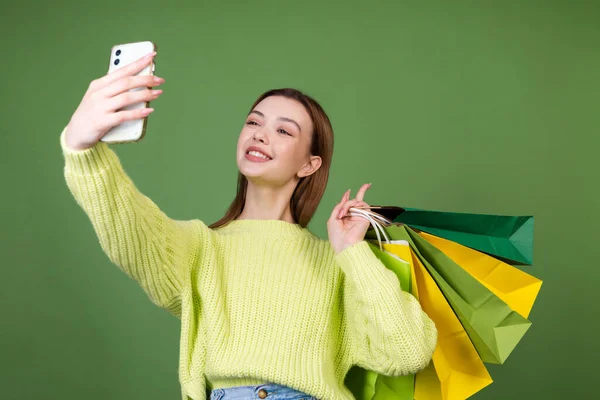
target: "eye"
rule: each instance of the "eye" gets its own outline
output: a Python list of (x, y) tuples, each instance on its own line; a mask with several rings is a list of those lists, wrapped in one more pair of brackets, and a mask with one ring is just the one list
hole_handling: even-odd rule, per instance
[(280, 131), (286, 134), (291, 136), (291, 134), (290, 134), (286, 131), (284, 129), (280, 129), (277, 131)]
[(247, 121), (246, 124), (249, 125), (258, 125), (255, 121), (251, 120), (249, 121)]

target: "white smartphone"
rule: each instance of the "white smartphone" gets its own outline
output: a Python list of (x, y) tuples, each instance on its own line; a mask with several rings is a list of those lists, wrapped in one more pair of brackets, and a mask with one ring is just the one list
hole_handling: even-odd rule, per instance
[[(110, 73), (131, 63), (151, 52), (157, 50), (156, 44), (151, 41), (136, 42), (114, 45), (111, 50), (108, 73)], [(146, 130), (147, 122), (147, 117), (126, 121), (110, 129), (100, 140), (109, 143), (127, 143), (139, 141), (144, 138)], [(118, 110), (133, 110), (148, 107), (150, 102), (139, 102), (124, 107)], [(147, 75), (154, 74), (155, 68), (155, 63), (154, 61), (135, 75)], [(140, 87), (131, 89), (129, 91), (136, 91), (145, 89)]]

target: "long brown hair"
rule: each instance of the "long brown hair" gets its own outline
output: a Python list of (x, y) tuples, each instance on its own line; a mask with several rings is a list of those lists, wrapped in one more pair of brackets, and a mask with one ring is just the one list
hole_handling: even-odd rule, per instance
[[(263, 99), (272, 96), (281, 96), (298, 101), (305, 107), (313, 123), (313, 130), (310, 147), (310, 156), (320, 156), (322, 160), (321, 165), (316, 172), (300, 179), (290, 200), (290, 205), (292, 216), (295, 222), (304, 228), (306, 227), (314, 215), (326, 188), (332, 158), (334, 141), (333, 129), (326, 113), (316, 100), (296, 89), (290, 88), (281, 88), (268, 91), (259, 96), (250, 109), (251, 112)], [(212, 228), (218, 228), (237, 218), (241, 213), (245, 204), (248, 181), (242, 173), (238, 171), (237, 194), (224, 216), (219, 220), (208, 227)]]

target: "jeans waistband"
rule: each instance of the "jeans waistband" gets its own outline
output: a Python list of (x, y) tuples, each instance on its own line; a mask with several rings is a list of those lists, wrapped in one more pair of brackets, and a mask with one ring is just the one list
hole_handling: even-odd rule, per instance
[(238, 386), (234, 387), (213, 389), (210, 393), (210, 400), (260, 400), (264, 399), (269, 400), (317, 400), (316, 398), (301, 391), (283, 385), (272, 383), (265, 384), (250, 386)]

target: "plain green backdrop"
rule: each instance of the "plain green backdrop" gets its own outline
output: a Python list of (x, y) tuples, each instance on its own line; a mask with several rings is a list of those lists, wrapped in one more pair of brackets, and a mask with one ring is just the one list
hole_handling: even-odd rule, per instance
[(92, 79), (105, 75), (111, 45), (151, 39), (158, 44), (157, 75), (165, 77), (164, 94), (154, 104), (146, 138), (138, 144), (113, 145), (137, 187), (173, 218), (214, 222), (222, 216), (235, 193), (237, 169), (235, 155), (237, 137), (253, 99), (268, 88), (296, 87), (315, 97), (330, 115), (335, 131), (335, 148), (329, 186), (309, 229), (326, 239), (326, 219), (346, 189), (373, 182), (364, 200), (371, 203), (463, 212), (536, 216), (534, 266), (523, 269), (545, 281), (530, 317), (532, 327), (504, 365), (488, 365), (495, 382), (473, 399), (589, 399), (597, 396), (599, 270), (598, 151), (600, 88), (600, 6), (598, 2), (560, 1), (351, 2), (310, 0), (289, 2), (107, 1), (95, 3), (69, 1), (13, 3), (3, 2), (0, 17), (2, 116), (0, 143), (2, 189), (0, 246), (1, 260), (0, 398), (5, 399), (179, 399), (178, 375), (179, 320), (151, 304), (137, 284), (118, 270), (103, 253), (88, 219), (72, 198), (64, 181), (59, 137)]

